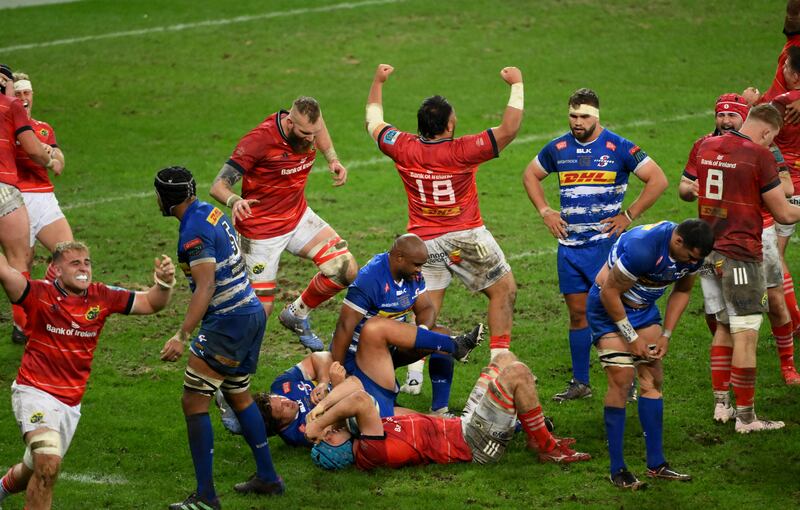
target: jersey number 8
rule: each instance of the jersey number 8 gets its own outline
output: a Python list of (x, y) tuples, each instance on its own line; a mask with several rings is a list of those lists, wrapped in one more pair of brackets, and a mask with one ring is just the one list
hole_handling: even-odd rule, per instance
[(706, 198), (716, 200), (722, 200), (723, 188), (723, 171), (716, 169), (709, 169), (707, 176), (705, 190), (705, 194)]

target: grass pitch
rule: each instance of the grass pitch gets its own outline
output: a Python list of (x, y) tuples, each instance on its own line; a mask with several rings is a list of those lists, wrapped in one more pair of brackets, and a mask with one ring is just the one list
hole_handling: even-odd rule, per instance
[[(592, 368), (593, 400), (558, 405), (548, 400), (569, 378), (566, 309), (557, 288), (555, 244), (525, 195), (520, 177), (527, 163), (549, 139), (567, 130), (566, 99), (578, 87), (589, 86), (601, 96), (603, 125), (640, 144), (670, 177), (670, 188), (641, 221), (680, 220), (695, 214), (694, 206), (677, 200), (677, 183), (693, 140), (713, 128), (712, 105), (719, 94), (753, 85), (768, 88), (782, 43), (783, 2), (693, 1), (574, 0), (422, 2), (418, 0), (338, 3), (241, 0), (235, 3), (145, 0), (136, 2), (89, 1), (0, 11), (4, 23), (0, 60), (30, 74), (36, 88), (34, 116), (52, 123), (67, 159), (66, 173), (56, 180), (57, 193), (77, 237), (92, 246), (96, 280), (140, 289), (151, 282), (153, 256), (176, 251), (177, 221), (160, 216), (152, 191), (153, 174), (165, 165), (182, 164), (195, 171), (201, 198), (240, 137), (264, 118), (302, 94), (319, 98), (337, 149), (351, 173), (346, 187), (333, 189), (323, 169), (311, 175), (307, 189), (308, 203), (348, 241), (359, 263), (385, 249), (406, 226), (406, 202), (400, 179), (363, 130), (363, 108), (376, 64), (389, 63), (397, 68), (384, 90), (385, 118), (400, 128), (415, 131), (415, 110), (423, 97), (444, 93), (457, 109), (459, 135), (498, 125), (509, 91), (497, 73), (506, 64), (521, 67), (526, 83), (526, 116), (517, 142), (478, 172), (483, 217), (508, 256), (519, 285), (512, 349), (535, 370), (545, 411), (555, 419), (558, 433), (577, 437), (580, 449), (594, 454), (594, 461), (570, 467), (537, 464), (517, 437), (504, 461), (495, 466), (430, 466), (393, 471), (325, 473), (310, 464), (307, 452), (270, 441), (274, 460), (289, 489), (279, 501), (234, 495), (231, 487), (255, 469), (242, 438), (228, 436), (215, 419), (215, 475), (224, 508), (578, 508), (717, 508), (736, 500), (743, 507), (791, 508), (800, 504), (797, 481), (800, 439), (800, 393), (780, 381), (776, 351), (765, 326), (759, 350), (758, 412), (788, 422), (785, 431), (738, 437), (732, 427), (713, 424), (706, 332), (699, 288), (675, 334), (665, 366), (665, 450), (670, 463), (696, 476), (690, 484), (654, 482), (645, 493), (622, 493), (610, 485), (602, 413), (605, 378), (597, 363)], [(79, 427), (55, 493), (54, 508), (161, 508), (193, 491), (194, 481), (180, 403), (183, 364), (161, 364), (157, 352), (179, 324), (189, 298), (183, 280), (173, 304), (157, 317), (111, 318), (99, 344)], [(8, 402), (21, 351), (5, 338), (10, 329), (10, 311), (2, 302), (0, 358), (0, 466), (16, 462), (24, 451)], [(303, 357), (301, 346), (272, 318), (254, 388), (266, 388), (274, 376)], [(447, 297), (440, 321), (460, 331), (485, 318), (486, 300), (455, 283)], [(281, 269), (278, 308), (301, 291), (316, 268), (287, 255)], [(451, 406), (459, 409), (489, 352), (484, 345), (456, 373)], [(628, 407), (626, 460), (634, 473), (644, 475), (644, 446), (635, 406)], [(335, 326), (341, 295), (313, 315), (317, 332), (327, 337)], [(427, 410), (429, 386), (421, 397), (400, 396), (401, 405)], [(557, 203), (556, 181), (544, 181), (551, 203)], [(5, 509), (23, 508), (18, 495), (4, 502)], [(789, 259), (796, 273), (798, 257), (793, 243)], [(634, 181), (627, 203), (641, 190)]]

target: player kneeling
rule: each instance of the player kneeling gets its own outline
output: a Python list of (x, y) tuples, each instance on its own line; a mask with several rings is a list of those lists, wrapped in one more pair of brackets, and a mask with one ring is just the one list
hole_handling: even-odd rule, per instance
[(312, 448), (312, 461), (324, 469), (339, 469), (353, 463), (360, 469), (366, 470), (381, 466), (394, 468), (431, 463), (444, 464), (458, 462), (494, 463), (502, 457), (513, 434), (518, 417), (527, 436), (527, 447), (536, 453), (541, 462), (569, 463), (589, 460), (592, 456), (570, 449), (575, 439), (554, 437), (547, 429), (531, 371), (509, 351), (498, 355), (482, 372), (472, 391), (461, 418), (452, 418), (414, 413), (381, 419), (374, 399), (366, 392), (358, 378), (350, 377), (336, 388), (307, 415), (306, 437), (316, 445)]

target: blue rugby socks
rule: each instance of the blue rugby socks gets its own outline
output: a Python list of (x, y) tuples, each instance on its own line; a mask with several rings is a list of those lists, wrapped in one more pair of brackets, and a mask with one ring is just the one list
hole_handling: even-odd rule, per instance
[(428, 368), (430, 379), (432, 386), (432, 397), (431, 410), (435, 411), (443, 408), (448, 407), (454, 371), (454, 359), (450, 356), (435, 353), (430, 355)]
[(187, 427), (189, 446), (194, 465), (197, 484), (197, 495), (209, 501), (213, 501), (217, 499), (213, 481), (213, 452), (214, 444), (212, 426), (208, 412), (185, 416)]
[(245, 439), (251, 449), (256, 462), (257, 469), (256, 476), (260, 479), (267, 482), (273, 482), (278, 480), (278, 476), (273, 465), (267, 437), (267, 433), (263, 420), (255, 402), (252, 402), (250, 406), (241, 411), (235, 413), (242, 428), (242, 432)]
[(663, 452), (663, 399), (660, 398), (656, 399), (640, 397), (638, 401), (638, 409), (640, 422), (644, 433), (646, 447), (647, 467), (653, 470), (666, 462)]
[(414, 345), (414, 349), (418, 350), (433, 351), (452, 353), (455, 351), (455, 345), (451, 337), (422, 328), (417, 328), (417, 332)]
[(606, 406), (604, 409), (604, 419), (606, 428), (611, 474), (616, 473), (622, 469), (626, 469), (623, 452), (624, 442), (624, 435), (626, 415), (626, 409)]
[(570, 330), (569, 335), (570, 351), (572, 360), (573, 376), (573, 380), (589, 385), (590, 353), (591, 355), (592, 338), (590, 328), (586, 328), (575, 330)]

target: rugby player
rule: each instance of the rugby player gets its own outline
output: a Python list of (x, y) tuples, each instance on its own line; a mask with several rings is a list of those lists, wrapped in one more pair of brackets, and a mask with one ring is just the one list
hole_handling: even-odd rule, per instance
[[(34, 252), (33, 248), (37, 239), (52, 253), (59, 242), (73, 241), (73, 235), (69, 224), (60, 208), (54, 193), (54, 186), (48, 174), (48, 169), (32, 160), (21, 146), (17, 146), (16, 163), (18, 174), (18, 181), (16, 186), (21, 192), (27, 210), (30, 226), (29, 249), (25, 275), (29, 277), (33, 261)], [(14, 96), (21, 101), (27, 113), (33, 132), (48, 154), (61, 162), (61, 169), (57, 175), (62, 172), (65, 164), (63, 151), (58, 146), (53, 128), (46, 122), (34, 119), (31, 114), (34, 95), (31, 82), (27, 74), (16, 72), (14, 76)], [(15, 325), (12, 331), (12, 342), (24, 344), (27, 339), (22, 329)], [(20, 307), (13, 305), (15, 314), (23, 328), (25, 319)], [(54, 268), (51, 264), (48, 268), (46, 278), (52, 281), (54, 276)]]
[(766, 311), (766, 289), (762, 250), (762, 221), (760, 209), (753, 205), (763, 205), (779, 223), (792, 224), (800, 219), (800, 208), (788, 203), (781, 188), (774, 157), (768, 148), (784, 123), (780, 112), (770, 104), (762, 104), (752, 108), (740, 131), (709, 138), (699, 146), (696, 157), (698, 204), (699, 216), (711, 224), (715, 235), (714, 250), (706, 260), (715, 276), (712, 285), (704, 286), (704, 298), (724, 303), (724, 308), (715, 315), (718, 323), (712, 344), (731, 347), (731, 358), (718, 358), (718, 370), (730, 370), (736, 409), (728, 404), (727, 387), (715, 392), (715, 419), (722, 421), (736, 416), (735, 431), (742, 433), (783, 428), (784, 422), (758, 419), (753, 408), (756, 377), (756, 349), (762, 313)]
[[(63, 167), (63, 161), (49, 154), (33, 132), (30, 120), (21, 101), (13, 97), (14, 91), (13, 71), (6, 65), (0, 63), (0, 245), (10, 266), (22, 273), (27, 272), (30, 249), (29, 243), (30, 229), (28, 215), (22, 195), (17, 187), (18, 177), (16, 162), (17, 144), (27, 153), (32, 161), (59, 175)], [(21, 341), (21, 334), (26, 324), (26, 318), (22, 308), (12, 306), (14, 323), (12, 330), (12, 340)]]
[[(592, 396), (589, 377), (592, 337), (586, 318), (586, 299), (595, 277), (602, 266), (615, 239), (650, 208), (668, 185), (664, 172), (641, 148), (630, 141), (604, 128), (600, 123), (600, 102), (596, 92), (583, 88), (573, 93), (568, 100), (570, 131), (548, 143), (524, 170), (523, 181), (530, 200), (543, 219), (544, 223), (559, 243), (557, 261), (560, 288), (569, 312), (569, 339), (572, 367), (572, 377), (565, 390), (555, 395), (552, 400), (560, 402)], [(561, 211), (552, 209), (546, 200), (541, 181), (551, 174), (558, 175)], [(631, 172), (645, 184), (642, 191), (625, 211), (622, 205)]]
[(61, 462), (69, 447), (81, 415), (81, 405), (99, 336), (109, 315), (116, 313), (144, 315), (158, 312), (168, 304), (174, 282), (175, 269), (169, 257), (156, 259), (154, 277), (156, 283), (146, 291), (136, 292), (92, 282), (92, 265), (88, 249), (83, 243), (71, 241), (57, 244), (53, 252), (54, 281), (29, 280), (9, 265), (5, 257), (0, 253), (0, 281), (10, 301), (21, 305), (27, 315), (30, 341), (26, 344), (16, 379), (12, 384), (12, 408), (26, 445), (22, 462), (11, 467), (0, 482), (0, 502), (10, 494), (25, 491), (26, 509), (46, 509), (51, 507), (53, 489), (57, 479)]
[(515, 67), (504, 67), (499, 74), (511, 87), (511, 94), (500, 125), (474, 135), (455, 137), (457, 119), (454, 109), (444, 97), (436, 95), (424, 100), (417, 113), (418, 134), (405, 133), (385, 122), (383, 117), (382, 96), (383, 85), (394, 70), (391, 65), (379, 64), (368, 95), (366, 110), (366, 125), (368, 133), (377, 143), (379, 149), (393, 160), (407, 192), (409, 221), (407, 231), (423, 239), (428, 249), (428, 260), (422, 268), (429, 296), (435, 310), (434, 322), (440, 312), (445, 293), (453, 274), (457, 275), (471, 292), (483, 292), (488, 298), (488, 323), (490, 331), (490, 348), (493, 355), (509, 349), (516, 289), (514, 277), (501, 249), (484, 224), (480, 214), (475, 176), (479, 164), (497, 157), (517, 135), (523, 116), (523, 92), (522, 73)]
[(315, 443), (311, 455), (315, 464), (326, 469), (339, 469), (354, 463), (360, 469), (367, 470), (382, 466), (392, 468), (431, 463), (475, 462), (482, 464), (497, 462), (501, 459), (514, 432), (518, 417), (527, 436), (527, 447), (536, 454), (540, 462), (569, 463), (590, 460), (590, 454), (573, 451), (574, 438), (556, 438), (548, 430), (536, 390), (535, 379), (529, 368), (507, 350), (497, 354), (481, 374), (472, 390), (468, 405), (461, 419), (415, 413), (381, 419), (372, 396), (365, 391), (357, 378), (351, 377), (335, 388), (307, 417), (306, 436)]
[[(663, 435), (662, 360), (667, 353), (671, 335), (689, 301), (696, 273), (713, 246), (714, 237), (709, 225), (702, 220), (692, 219), (677, 225), (668, 221), (633, 228), (621, 235), (610, 250), (607, 261), (598, 273), (587, 299), (587, 318), (601, 363), (607, 374), (608, 388), (604, 402), (604, 417), (610, 461), (611, 482), (621, 488), (639, 489), (645, 486), (627, 469), (623, 455), (627, 395), (636, 373), (641, 393), (638, 399), (638, 412), (645, 438), (648, 476), (662, 479), (688, 481), (692, 477), (673, 470), (664, 458), (662, 441)], [(668, 299), (663, 327), (656, 302), (673, 282), (675, 286)]]
[(269, 495), (283, 494), (285, 488), (272, 463), (264, 422), (249, 392), (250, 376), (255, 373), (266, 324), (266, 315), (247, 279), (245, 268), (230, 220), (221, 210), (197, 199), (195, 181), (191, 173), (183, 167), (169, 167), (157, 172), (154, 183), (159, 206), (164, 216), (174, 216), (179, 222), (178, 261), (189, 282), (192, 294), (184, 320), (176, 334), (167, 340), (161, 352), (161, 360), (173, 363), (180, 358), (196, 327), (200, 325), (198, 333), (191, 341), (189, 358), (185, 372), (182, 404), (197, 484), (196, 490), (183, 501), (170, 505), (170, 510), (219, 509), (220, 505), (213, 482), (213, 432), (208, 410), (211, 398), (220, 389), (233, 408), (256, 463), (256, 473), (247, 481), (234, 485), (235, 492)]
[[(800, 385), (800, 376), (795, 369), (794, 358), (794, 328), (783, 289), (784, 274), (774, 219), (762, 206), (763, 225), (762, 240), (768, 301), (768, 315), (778, 351), (782, 376), (787, 385)], [(679, 196), (686, 201), (697, 200), (697, 167), (696, 156), (699, 146), (708, 138), (740, 129), (750, 109), (744, 97), (734, 93), (722, 94), (717, 100), (715, 108), (716, 130), (698, 139), (693, 146), (679, 185)], [(730, 417), (729, 413), (730, 405), (725, 403), (729, 396), (731, 347), (712, 343), (710, 356), (713, 388), (718, 394), (723, 404), (720, 408), (721, 414), (714, 418), (725, 423)], [(793, 186), (788, 169), (779, 150), (773, 145), (771, 149), (776, 158), (782, 189), (790, 197), (793, 193)], [(707, 323), (713, 336), (716, 327), (716, 313), (724, 308), (724, 303), (710, 299), (704, 300)], [(701, 273), (701, 286), (714, 285), (714, 276), (709, 272)], [(791, 128), (787, 123), (781, 131)], [(789, 92), (779, 97), (788, 96)]]
[[(321, 151), (327, 160), (334, 186), (345, 185), (348, 170), (340, 163), (316, 99), (300, 96), (293, 104), (290, 111), (281, 110), (271, 115), (241, 139), (230, 158), (222, 167), (210, 190), (211, 196), (231, 209), (251, 283), (268, 317), (273, 308), (280, 254), (285, 250), (297, 256), (312, 260), (320, 269), (299, 297), (279, 314), (280, 323), (297, 334), (301, 343), (314, 352), (324, 349), (323, 343), (311, 328), (309, 317), (311, 311), (349, 285), (355, 278), (358, 268), (346, 242), (308, 206), (304, 193), (308, 176), (315, 161), (317, 150)], [(234, 193), (231, 188), (242, 179), (241, 197)]]
[[(355, 280), (349, 287), (343, 303), (331, 345), (334, 360), (339, 361), (350, 372), (354, 372), (360, 332), (363, 325), (369, 318), (377, 316), (408, 323), (413, 312), (416, 325), (428, 329), (434, 329), (435, 313), (421, 270), (427, 260), (428, 252), (424, 241), (415, 234), (405, 234), (397, 238), (389, 251), (377, 255), (361, 268)], [(429, 368), (432, 385), (432, 397), (431, 412), (447, 413), (454, 366), (453, 357), (440, 354), (431, 354)], [(415, 362), (424, 354), (417, 351), (404, 351), (392, 349), (392, 358), (395, 368)], [(416, 375), (417, 390), (422, 378)]]

